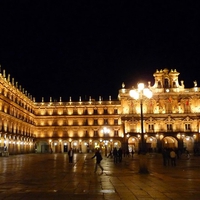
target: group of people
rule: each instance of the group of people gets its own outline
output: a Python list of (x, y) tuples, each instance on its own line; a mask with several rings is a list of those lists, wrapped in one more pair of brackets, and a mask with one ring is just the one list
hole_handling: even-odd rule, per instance
[(114, 159), (114, 163), (117, 163), (120, 162), (118, 163), (122, 162), (122, 158), (123, 152), (121, 148), (118, 149), (118, 151), (116, 147), (112, 150), (114, 151), (111, 151), (108, 157), (109, 157), (111, 154)]
[(171, 162), (171, 166), (176, 166), (177, 153), (176, 153), (174, 149), (170, 148), (164, 148), (162, 153), (163, 159), (163, 165), (165, 166), (169, 166)]
[(122, 148), (117, 149), (116, 146), (113, 150), (113, 151), (111, 150), (108, 156), (107, 157), (107, 158), (112, 157), (110, 158), (114, 158), (114, 163), (122, 162), (122, 160), (123, 154), (125, 158), (126, 156), (129, 157), (131, 153), (132, 157), (132, 159), (135, 152), (132, 148), (132, 150), (130, 153), (128, 149), (126, 150), (122, 150)]
[[(171, 163), (171, 166), (176, 166), (176, 161), (178, 156), (176, 151), (174, 150), (176, 149), (168, 148), (164, 148), (162, 153), (163, 159), (163, 165), (165, 166), (169, 166)], [(114, 163), (122, 162), (122, 158), (123, 152), (121, 148), (117, 149), (118, 148), (114, 148), (107, 157), (108, 157), (112, 156), (110, 157), (114, 158)], [(96, 158), (96, 162), (94, 172), (96, 172), (98, 167), (101, 169), (102, 173), (103, 173), (104, 169), (101, 165), (102, 157), (101, 153), (98, 148), (95, 153), (91, 158), (91, 159)], [(69, 163), (73, 163), (73, 159), (74, 153), (72, 147), (68, 152), (69, 159)], [(134, 152), (133, 153), (134, 155)]]

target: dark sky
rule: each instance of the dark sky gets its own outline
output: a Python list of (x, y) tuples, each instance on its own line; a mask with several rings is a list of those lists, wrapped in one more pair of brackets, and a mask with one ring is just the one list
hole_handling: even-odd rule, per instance
[(62, 96), (63, 101), (68, 101), (70, 95), (73, 100), (78, 100), (79, 95), (83, 98), (90, 96), (96, 99), (100, 96), (107, 100), (110, 94), (113, 99), (117, 99), (118, 91), (124, 81), (127, 87), (134, 85), (140, 80), (153, 82), (153, 74), (157, 69), (172, 68), (180, 72), (180, 80), (184, 80), (186, 87), (192, 87), (195, 79), (200, 85), (200, 79), (197, 71), (200, 65), (200, 7), (198, 1), (149, 1), (135, 0), (128, 3), (125, 1), (114, 1), (86, 0), (80, 1), (76, 0), (72, 1), (61, 0), (57, 1), (43, 0), (0, 0), (0, 63), (5, 70), (23, 87), (39, 101), (44, 97), (47, 102), (51, 95), (55, 100)]

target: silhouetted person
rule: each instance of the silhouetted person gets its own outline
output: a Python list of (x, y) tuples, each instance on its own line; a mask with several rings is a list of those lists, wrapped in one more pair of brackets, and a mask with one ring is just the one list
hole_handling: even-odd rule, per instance
[(118, 154), (116, 146), (113, 151), (114, 163), (117, 163), (118, 161), (117, 162)]
[(174, 166), (176, 166), (176, 154), (174, 150), (172, 149), (170, 152), (171, 161), (171, 165)]
[(73, 163), (73, 155), (74, 153), (72, 147), (68, 152), (69, 159), (69, 163)]
[(122, 162), (122, 155), (123, 153), (121, 148), (119, 148), (118, 152), (119, 162)]
[(110, 150), (110, 152), (108, 156), (107, 157), (107, 158), (111, 157), (112, 158), (113, 157), (112, 152), (112, 150)]
[(132, 149), (131, 153), (132, 155), (132, 159), (134, 155), (134, 150)]
[(96, 173), (98, 165), (101, 169), (103, 174), (103, 170), (104, 170), (100, 163), (101, 163), (102, 158), (101, 154), (97, 148), (95, 155), (91, 158), (94, 159), (92, 158), (96, 157), (96, 161), (95, 170), (94, 172)]
[(129, 157), (130, 153), (128, 149), (127, 148), (126, 153), (127, 157)]

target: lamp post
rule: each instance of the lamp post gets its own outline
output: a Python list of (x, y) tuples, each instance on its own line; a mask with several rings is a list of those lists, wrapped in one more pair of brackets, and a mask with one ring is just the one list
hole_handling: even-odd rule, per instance
[[(129, 94), (133, 99), (141, 101), (140, 102), (140, 111), (141, 129), (141, 140), (140, 153), (141, 155), (145, 155), (146, 153), (145, 143), (144, 136), (144, 132), (143, 115), (143, 99), (145, 98), (149, 98), (149, 100), (152, 96), (152, 93), (150, 89), (144, 87), (144, 83), (139, 83), (137, 89), (134, 89), (130, 90)], [(148, 170), (144, 160), (144, 158), (142, 159), (140, 159), (140, 173), (148, 173)]]

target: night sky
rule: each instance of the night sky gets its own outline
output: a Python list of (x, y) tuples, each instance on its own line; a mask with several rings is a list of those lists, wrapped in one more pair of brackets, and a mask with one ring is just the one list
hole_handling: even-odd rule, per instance
[(165, 1), (159, 0), (155, 1), (151, 0), (144, 1), (140, 0), (127, 3), (127, 1), (113, 1), (87, 0), (79, 1), (74, 0), (70, 1), (64, 0), (55, 1), (45, 0), (0, 0), (0, 62), (2, 69), (6, 69), (6, 74), (10, 74), (24, 88), (40, 102), (43, 96), (47, 102), (51, 96), (56, 101), (61, 96), (64, 101), (68, 101), (71, 95), (73, 100), (78, 100), (79, 96), (82, 96), (82, 100), (88, 100), (89, 96), (96, 99), (101, 95), (105, 101), (110, 94), (113, 99), (117, 99), (118, 91), (121, 87), (122, 82), (125, 82), (127, 88), (136, 85), (138, 81), (150, 81), (154, 84), (153, 73), (158, 69), (177, 69), (180, 73), (180, 80), (184, 80), (185, 87), (193, 87), (193, 81), (196, 80), (199, 86), (200, 82), (200, 76), (198, 71), (200, 64), (200, 7), (198, 1)]

